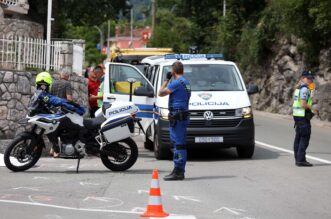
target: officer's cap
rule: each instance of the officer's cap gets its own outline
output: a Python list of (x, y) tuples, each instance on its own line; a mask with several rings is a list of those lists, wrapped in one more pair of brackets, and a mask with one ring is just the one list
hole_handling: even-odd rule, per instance
[(301, 76), (304, 77), (309, 78), (307, 79), (312, 79), (313, 81), (314, 77), (314, 76), (311, 71), (310, 71), (304, 70), (306, 71), (303, 71)]

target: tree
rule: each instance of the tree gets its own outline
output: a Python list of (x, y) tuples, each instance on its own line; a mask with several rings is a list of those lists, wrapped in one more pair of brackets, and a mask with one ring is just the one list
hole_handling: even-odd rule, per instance
[(153, 47), (172, 47), (175, 52), (187, 52), (191, 41), (191, 36), (193, 33), (194, 28), (192, 23), (188, 19), (181, 17), (177, 17), (172, 14), (169, 10), (165, 9), (160, 9), (157, 13), (157, 22), (156, 20), (157, 25), (155, 27), (154, 34), (152, 37), (150, 44)]

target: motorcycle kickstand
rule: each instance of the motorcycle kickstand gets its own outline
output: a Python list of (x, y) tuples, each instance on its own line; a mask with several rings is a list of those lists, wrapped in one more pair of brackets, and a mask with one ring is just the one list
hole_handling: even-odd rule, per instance
[(80, 162), (80, 158), (78, 158), (77, 164), (76, 173), (79, 173), (79, 168)]

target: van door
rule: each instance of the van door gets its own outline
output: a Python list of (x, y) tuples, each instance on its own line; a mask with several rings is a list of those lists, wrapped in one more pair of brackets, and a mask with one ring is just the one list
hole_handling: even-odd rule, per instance
[(132, 101), (139, 107), (140, 111), (137, 116), (142, 119), (141, 123), (145, 132), (147, 128), (153, 121), (153, 110), (155, 98), (154, 89), (152, 85), (144, 75), (135, 67), (131, 65), (122, 63), (106, 63), (106, 70), (104, 80), (104, 89), (103, 102), (106, 103), (111, 102), (112, 98), (113, 99), (124, 101), (129, 101), (130, 83), (126, 80), (129, 78), (133, 78), (137, 81), (133, 85), (133, 91), (139, 89), (147, 91), (152, 95), (133, 94)]

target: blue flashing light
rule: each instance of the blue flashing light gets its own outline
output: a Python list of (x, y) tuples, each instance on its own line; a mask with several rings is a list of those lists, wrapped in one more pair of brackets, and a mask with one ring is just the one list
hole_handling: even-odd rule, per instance
[(175, 59), (180, 60), (181, 59), (181, 55), (179, 54), (167, 54), (163, 57), (166, 59)]
[(216, 59), (224, 59), (224, 55), (222, 54), (206, 54), (206, 58), (209, 59), (213, 59), (211, 58)]
[(207, 59), (224, 59), (224, 58), (223, 54), (168, 54), (164, 56), (164, 59), (170, 59), (183, 60), (200, 59), (206, 58)]

